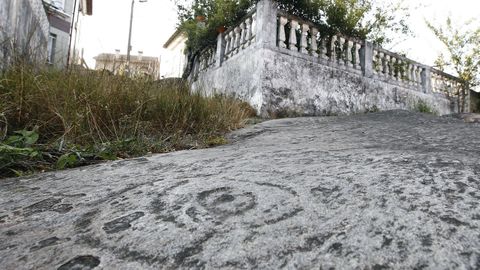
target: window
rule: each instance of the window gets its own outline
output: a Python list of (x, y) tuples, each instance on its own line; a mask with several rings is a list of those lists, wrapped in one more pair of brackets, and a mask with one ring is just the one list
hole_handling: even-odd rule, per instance
[(48, 43), (47, 59), (47, 63), (52, 64), (54, 63), (55, 59), (55, 52), (57, 36), (54, 34), (50, 33)]
[(56, 8), (62, 10), (64, 10), (64, 5), (65, 0), (51, 0), (50, 3), (51, 1), (51, 5), (52, 5)]

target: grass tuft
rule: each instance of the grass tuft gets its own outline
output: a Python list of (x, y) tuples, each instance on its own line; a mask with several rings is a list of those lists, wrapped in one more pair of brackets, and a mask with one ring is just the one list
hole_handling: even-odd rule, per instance
[(415, 110), (422, 113), (432, 114), (436, 114), (435, 110), (430, 107), (425, 101), (421, 100), (419, 100), (415, 105)]

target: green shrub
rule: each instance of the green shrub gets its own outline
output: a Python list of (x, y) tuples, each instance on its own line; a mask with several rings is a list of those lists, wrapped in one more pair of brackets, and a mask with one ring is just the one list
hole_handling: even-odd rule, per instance
[(435, 114), (435, 110), (430, 107), (425, 101), (421, 100), (420, 100), (416, 103), (415, 108), (415, 110), (422, 113)]

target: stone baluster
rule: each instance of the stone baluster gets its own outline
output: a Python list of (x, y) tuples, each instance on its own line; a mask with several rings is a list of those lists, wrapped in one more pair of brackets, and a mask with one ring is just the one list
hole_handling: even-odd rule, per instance
[(396, 80), (398, 81), (402, 81), (402, 69), (403, 61), (401, 59), (397, 58), (397, 66), (396, 71), (397, 69), (397, 75)]
[(338, 59), (338, 63), (341, 65), (345, 65), (346, 60), (345, 57), (345, 38), (342, 36), (341, 35), (339, 41), (340, 53), (340, 57)]
[(232, 29), (229, 33), (230, 40), (230, 44), (228, 54), (229, 58), (230, 57), (234, 54), (233, 53), (235, 46), (235, 33)]
[(375, 48), (373, 51), (372, 57), (373, 67), (373, 73), (376, 75), (378, 75), (378, 52)]
[(384, 74), (386, 77), (390, 77), (391, 72), (390, 67), (391, 56), (387, 54), (385, 56)]
[(354, 49), (355, 61), (354, 68), (357, 69), (361, 69), (360, 53), (361, 47), (360, 43), (356, 42), (355, 41)]
[(354, 44), (352, 40), (348, 40), (347, 45), (346, 55), (347, 65), (348, 67), (353, 68), (353, 56), (352, 51)]
[(412, 79), (411, 72), (413, 65), (410, 63), (408, 63), (406, 71), (406, 76), (407, 82), (410, 86), (412, 83), (411, 84)]
[(434, 84), (433, 84), (434, 89), (438, 92), (440, 92), (441, 88), (441, 79), (439, 75), (435, 73), (433, 76)]
[(235, 33), (235, 50), (234, 52), (235, 54), (239, 52), (240, 48), (241, 40), (241, 28), (239, 27), (237, 27), (234, 29)]
[(224, 57), (227, 58), (228, 58), (228, 54), (230, 50), (231, 42), (230, 36), (227, 33), (224, 37), (225, 41), (225, 46)]
[(417, 84), (420, 86), (422, 86), (422, 78), (421, 74), (422, 72), (422, 68), (418, 66), (416, 71), (417, 73)]
[(278, 31), (278, 46), (281, 48), (287, 48), (286, 41), (285, 29), (285, 25), (288, 23), (288, 19), (285, 17), (281, 16), (279, 20)]
[(239, 49), (242, 49), (246, 47), (244, 46), (246, 41), (246, 26), (245, 22), (242, 22), (240, 25), (241, 33), (241, 37), (240, 42), (241, 46), (239, 46)]
[(383, 52), (379, 52), (378, 56), (379, 58), (379, 69), (378, 73), (382, 75), (385, 75), (385, 53)]
[(401, 71), (400, 74), (400, 79), (402, 82), (405, 81), (407, 72), (408, 65), (406, 61), (404, 60), (402, 60), (402, 63), (400, 71)]
[(323, 59), (327, 60), (328, 59), (327, 52), (328, 54), (327, 45), (327, 39), (328, 38), (325, 37), (321, 38), (320, 45), (320, 57)]
[(309, 28), (310, 27), (306, 24), (304, 22), (301, 26), (301, 31), (300, 48), (300, 52), (306, 54), (308, 54), (309, 53), (307, 49), (308, 47), (307, 39)]
[(397, 58), (392, 56), (391, 61), (391, 68), (392, 74), (391, 74), (392, 79), (396, 80), (397, 78), (397, 65), (396, 67), (397, 62)]
[(311, 50), (310, 54), (315, 57), (318, 57), (318, 53), (317, 52), (318, 48), (317, 41), (318, 29), (314, 27), (312, 27), (311, 30)]
[(437, 92), (438, 90), (438, 78), (436, 73), (432, 73), (431, 80), (432, 88), (433, 92)]
[(290, 23), (291, 29), (290, 27), (289, 44), (289, 49), (291, 50), (298, 51), (298, 48), (296, 47), (297, 43), (297, 37), (296, 32), (298, 25), (299, 25), (297, 21), (292, 19)]
[(416, 64), (414, 64), (412, 65), (411, 74), (411, 84), (414, 86), (418, 85), (417, 84), (416, 79), (417, 81), (416, 72)]
[(337, 36), (335, 34), (332, 38), (330, 48), (330, 59), (332, 62), (336, 62), (337, 56), (336, 44), (337, 40)]
[(252, 16), (252, 19), (250, 31), (250, 37), (251, 37), (249, 41), (249, 45), (250, 45), (255, 41), (256, 37), (256, 31), (257, 25), (256, 14), (255, 12)]
[(246, 36), (245, 47), (248, 47), (250, 44), (252, 36), (252, 22), (251, 18), (247, 18), (245, 22), (246, 24)]
[(409, 72), (408, 77), (409, 75), (409, 83), (410, 85), (414, 85), (415, 84), (414, 81), (414, 72), (415, 64), (411, 63), (409, 68)]

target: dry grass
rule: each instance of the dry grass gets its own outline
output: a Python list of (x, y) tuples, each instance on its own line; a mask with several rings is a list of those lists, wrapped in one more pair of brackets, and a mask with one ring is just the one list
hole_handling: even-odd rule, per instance
[(107, 72), (79, 70), (63, 71), (45, 68), (38, 69), (28, 65), (17, 64), (0, 75), (0, 140), (5, 139), (18, 130), (34, 130), (40, 135), (38, 143), (46, 149), (57, 149), (61, 154), (70, 149), (90, 149), (94, 152), (109, 146), (114, 156), (127, 157), (140, 155), (149, 152), (162, 152), (180, 149), (206, 146), (220, 136), (229, 131), (242, 127), (246, 119), (252, 116), (253, 111), (248, 105), (233, 98), (223, 96), (205, 97), (199, 93), (191, 93), (185, 83), (177, 81), (159, 82), (144, 78), (134, 79), (112, 75)]

